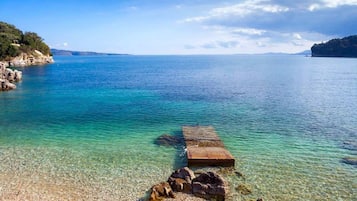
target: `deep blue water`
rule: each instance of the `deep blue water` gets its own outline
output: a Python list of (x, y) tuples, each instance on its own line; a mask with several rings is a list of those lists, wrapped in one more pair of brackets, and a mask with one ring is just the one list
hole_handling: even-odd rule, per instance
[[(171, 148), (159, 147), (152, 142), (162, 133), (174, 133), (180, 130), (182, 125), (198, 124), (214, 126), (230, 151), (237, 159), (236, 167), (246, 173), (248, 182), (256, 189), (252, 196), (261, 196), (271, 200), (339, 200), (353, 200), (357, 197), (357, 168), (340, 162), (343, 157), (357, 157), (357, 151), (354, 146), (357, 142), (357, 60), (338, 58), (314, 58), (295, 56), (240, 55), (228, 56), (113, 56), (55, 57), (56, 63), (46, 66), (22, 68), (24, 78), (16, 90), (0, 93), (0, 149), (5, 157), (10, 149), (16, 149), (17, 157), (23, 153), (25, 158), (28, 151), (41, 148), (42, 152), (30, 156), (47, 162), (45, 166), (55, 172), (72, 171), (71, 169), (55, 169), (56, 165), (74, 167), (76, 171), (85, 168), (98, 175), (105, 174), (100, 171), (120, 169), (120, 171), (111, 174), (118, 178), (140, 164), (151, 172), (162, 172), (157, 175), (146, 176), (152, 181), (179, 166), (184, 165), (184, 159), (177, 156), (177, 150)], [(53, 155), (55, 150), (70, 151), (69, 157), (82, 162), (77, 163), (63, 155)], [(242, 181), (236, 178), (228, 178), (233, 187)], [(152, 184), (142, 185), (141, 193)], [(13, 159), (6, 167), (15, 165)], [(0, 175), (9, 173), (2, 169)], [(28, 167), (24, 172), (35, 167)], [(278, 189), (270, 189), (273, 185)], [(347, 143), (350, 149), (345, 149)]]

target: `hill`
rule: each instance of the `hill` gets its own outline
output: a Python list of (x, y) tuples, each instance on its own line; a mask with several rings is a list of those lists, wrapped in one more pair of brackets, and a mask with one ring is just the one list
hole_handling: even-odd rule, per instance
[(79, 51), (63, 50), (55, 49), (51, 49), (51, 53), (55, 56), (79, 56), (96, 55), (128, 55), (126, 54), (109, 53), (102, 53), (86, 51)]
[(315, 44), (311, 47), (312, 56), (315, 57), (357, 57), (357, 35), (353, 35), (351, 36), (345, 37), (341, 39), (333, 39), (325, 43)]
[(47, 44), (44, 43), (42, 38), (33, 32), (24, 32), (24, 33), (13, 25), (4, 22), (0, 22), (0, 61), (9, 61), (13, 58), (19, 56), (23, 53), (25, 54), (34, 56), (34, 57), (42, 55), (50, 56), (50, 49)]

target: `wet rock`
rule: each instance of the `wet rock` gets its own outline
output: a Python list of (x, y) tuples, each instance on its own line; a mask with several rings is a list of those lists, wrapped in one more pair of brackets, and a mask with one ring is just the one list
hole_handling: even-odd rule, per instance
[(353, 165), (357, 167), (357, 158), (351, 157), (346, 157), (341, 160), (341, 161), (346, 164)]
[(149, 201), (160, 201), (165, 199), (166, 198), (175, 198), (175, 197), (171, 188), (168, 182), (162, 182), (162, 183), (154, 185), (151, 189), (150, 198), (149, 196)]
[(355, 141), (345, 141), (344, 143), (343, 141), (342, 148), (353, 151), (357, 151), (357, 142)]
[(236, 189), (240, 194), (244, 195), (248, 195), (252, 193), (251, 187), (247, 185), (243, 184), (239, 184), (236, 188)]
[(213, 172), (207, 172), (200, 175), (192, 180), (192, 191), (194, 195), (203, 198), (210, 200), (208, 199), (214, 199), (218, 201), (222, 201), (225, 200), (227, 193), (227, 189), (225, 183), (225, 182), (222, 177), (217, 174)]
[(183, 144), (183, 139), (179, 137), (170, 135), (168, 134), (164, 134), (160, 136), (155, 140), (155, 144), (165, 146), (177, 146)]

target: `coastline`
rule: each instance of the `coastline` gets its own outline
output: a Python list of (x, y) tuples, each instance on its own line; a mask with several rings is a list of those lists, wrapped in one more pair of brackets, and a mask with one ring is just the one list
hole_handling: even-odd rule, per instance
[(54, 60), (52, 56), (48, 55), (43, 55), (40, 51), (36, 50), (32, 54), (22, 53), (18, 56), (12, 58), (7, 61), (0, 61), (0, 91), (7, 91), (11, 90), (16, 89), (16, 87), (15, 83), (21, 81), (22, 79), (22, 72), (16, 69), (14, 70), (9, 67), (25, 67), (37, 65), (44, 65), (54, 63)]

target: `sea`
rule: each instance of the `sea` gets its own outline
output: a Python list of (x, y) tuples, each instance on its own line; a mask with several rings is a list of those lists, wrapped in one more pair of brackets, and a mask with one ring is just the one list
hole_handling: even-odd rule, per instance
[[(182, 125), (212, 125), (228, 149), (236, 159), (234, 171), (219, 170), (230, 186), (228, 200), (241, 201), (262, 198), (266, 201), (307, 201), (311, 200), (328, 201), (357, 201), (357, 165), (345, 163), (347, 158), (357, 159), (357, 60), (349, 58), (319, 58), (294, 55), (205, 55), (183, 56), (148, 56), (121, 55), (117, 56), (54, 56), (55, 64), (19, 68), (23, 73), (23, 80), (17, 84), (17, 90), (0, 93), (0, 200), (139, 200), (144, 198), (151, 186), (167, 179), (174, 170), (187, 165), (184, 148), (180, 145), (174, 146), (163, 146), (155, 143), (157, 138), (164, 134), (180, 136)], [(236, 189), (241, 183), (251, 189), (251, 194), (243, 195)]]

